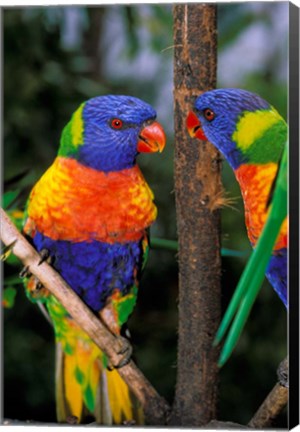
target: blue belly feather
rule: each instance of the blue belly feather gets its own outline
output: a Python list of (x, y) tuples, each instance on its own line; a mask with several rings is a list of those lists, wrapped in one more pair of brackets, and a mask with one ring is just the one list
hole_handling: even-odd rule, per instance
[(105, 305), (107, 300), (115, 289), (119, 290), (122, 295), (126, 295), (135, 282), (134, 273), (141, 268), (143, 253), (141, 244), (142, 240), (133, 242), (109, 244), (107, 243), (96, 241), (74, 243), (69, 241), (54, 240), (37, 232), (33, 240), (35, 246), (38, 251), (42, 249), (47, 249), (54, 258), (53, 266), (88, 306), (96, 312), (100, 311)]
[(283, 248), (277, 251), (274, 251), (267, 268), (266, 275), (269, 281), (286, 307), (288, 307), (287, 290), (287, 248)]

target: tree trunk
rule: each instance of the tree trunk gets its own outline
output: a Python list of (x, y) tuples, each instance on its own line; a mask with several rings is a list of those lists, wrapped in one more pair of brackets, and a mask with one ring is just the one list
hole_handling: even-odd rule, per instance
[(173, 7), (175, 57), (174, 61), (175, 145), (175, 185), (178, 235), (179, 239), (179, 331), (176, 392), (174, 405), (170, 424), (179, 426), (196, 427), (206, 424), (216, 416), (218, 381), (218, 373), (217, 360), (219, 352), (212, 344), (220, 319), (221, 309), (220, 300), (220, 222), (219, 205), (221, 193), (220, 166), (220, 156), (217, 150), (209, 143), (190, 138), (185, 127), (185, 120), (188, 113), (192, 108), (195, 97), (207, 90), (214, 88), (216, 84), (216, 65), (217, 47), (216, 24), (216, 6), (205, 4), (180, 4)]

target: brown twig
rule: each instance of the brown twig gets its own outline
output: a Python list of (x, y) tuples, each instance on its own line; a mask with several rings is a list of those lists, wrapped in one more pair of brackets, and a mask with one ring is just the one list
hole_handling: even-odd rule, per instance
[(287, 405), (289, 393), (287, 379), (288, 381), (288, 360), (287, 358), (283, 361), (282, 361), (278, 369), (278, 374), (279, 382), (275, 385), (261, 405), (253, 417), (248, 424), (249, 427), (254, 428), (263, 428), (270, 427), (274, 419), (279, 415), (283, 408)]
[[(113, 364), (117, 364), (120, 360), (120, 350), (118, 339), (111, 333), (106, 328), (101, 322), (81, 300), (53, 268), (45, 262), (39, 266), (40, 256), (16, 228), (2, 208), (1, 209), (1, 240), (7, 246), (15, 242), (12, 248), (12, 252), (21, 260), (24, 265), (29, 267), (30, 272), (36, 276), (43, 285), (46, 288), (54, 295), (70, 314), (78, 324), (110, 359)], [(154, 425), (165, 425), (169, 409), (169, 407), (167, 403), (156, 391), (131, 360), (127, 365), (119, 369), (119, 373), (142, 404), (145, 414), (148, 423)]]
[(258, 410), (248, 424), (249, 427), (254, 428), (265, 428), (271, 426), (273, 421), (287, 404), (288, 400), (288, 389), (277, 383), (273, 388), (264, 401)]

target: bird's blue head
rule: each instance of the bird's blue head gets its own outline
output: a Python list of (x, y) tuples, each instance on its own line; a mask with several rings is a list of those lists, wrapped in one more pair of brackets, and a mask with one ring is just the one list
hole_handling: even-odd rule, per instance
[(206, 92), (196, 99), (193, 110), (187, 117), (187, 127), (191, 136), (204, 140), (208, 140), (214, 144), (224, 155), (234, 170), (243, 163), (250, 161), (256, 154), (261, 157), (258, 142), (266, 131), (273, 126), (282, 130), (286, 129), (284, 122), (275, 109), (270, 104), (254, 93), (240, 89), (219, 89)]
[(165, 145), (165, 134), (159, 123), (155, 121), (156, 112), (150, 105), (135, 97), (116, 95), (107, 95), (93, 98), (82, 104), (75, 112), (63, 131), (58, 155), (75, 159), (84, 165), (104, 172), (117, 171), (131, 167), (135, 164), (137, 153), (142, 152), (151, 152), (162, 151)]

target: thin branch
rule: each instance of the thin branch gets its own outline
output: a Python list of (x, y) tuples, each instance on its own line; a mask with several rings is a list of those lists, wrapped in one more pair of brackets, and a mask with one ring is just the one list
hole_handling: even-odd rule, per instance
[[(120, 348), (118, 339), (111, 333), (106, 328), (87, 306), (82, 301), (53, 268), (45, 262), (39, 265), (40, 257), (37, 252), (20, 233), (11, 221), (3, 209), (1, 208), (0, 216), (1, 224), (1, 239), (4, 244), (9, 245), (15, 241), (12, 251), (22, 262), (25, 266), (29, 266), (29, 271), (37, 277), (40, 281), (58, 300), (70, 314), (81, 328), (87, 333), (96, 344), (110, 359), (113, 364), (117, 364), (120, 360)], [(169, 407), (167, 403), (156, 391), (136, 366), (132, 360), (128, 364), (118, 370), (121, 376), (131, 389), (141, 403), (147, 420), (149, 424), (158, 425), (162, 425), (166, 424)]]
[(275, 418), (279, 415), (283, 408), (287, 405), (288, 401), (288, 389), (277, 383), (273, 388), (264, 401), (254, 416), (250, 421), (248, 426), (254, 428), (265, 428), (270, 426)]
[(249, 427), (254, 428), (263, 428), (270, 427), (273, 421), (281, 412), (288, 402), (289, 391), (288, 390), (288, 360), (287, 358), (279, 364), (278, 373), (279, 382), (275, 385), (261, 405), (253, 417), (248, 424)]

